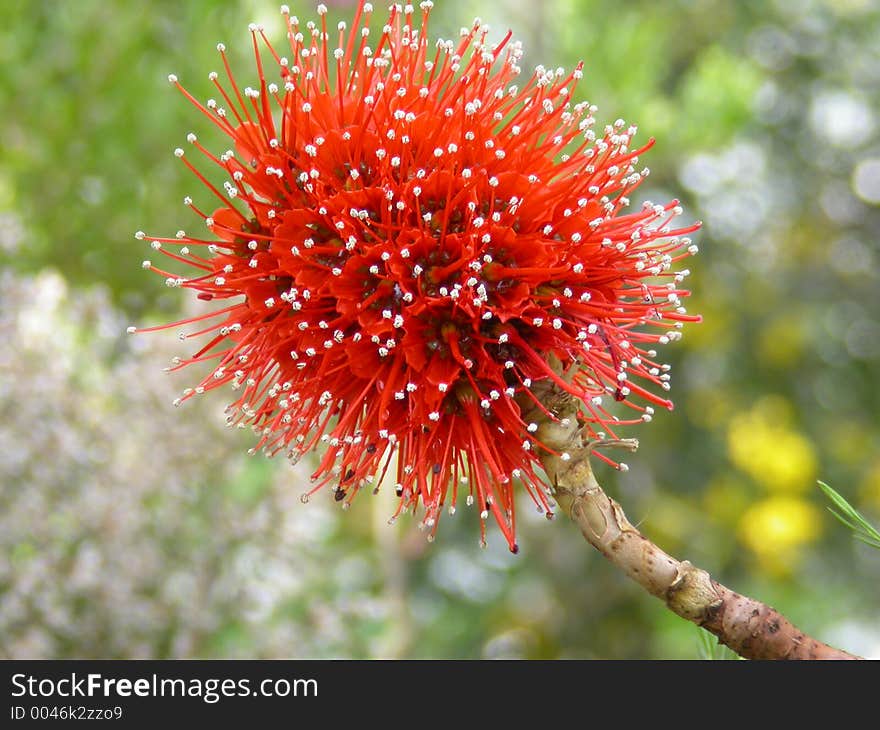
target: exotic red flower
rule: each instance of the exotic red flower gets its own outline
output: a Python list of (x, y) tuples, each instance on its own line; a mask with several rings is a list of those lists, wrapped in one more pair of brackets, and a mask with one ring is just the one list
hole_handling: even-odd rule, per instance
[[(259, 26), (251, 26), (259, 85), (241, 89), (232, 76), (222, 44), (218, 46), (229, 85), (209, 75), (223, 101), (199, 102), (171, 76), (170, 81), (234, 142), (235, 148), (215, 157), (190, 133), (188, 141), (229, 176), (220, 191), (178, 150), (174, 151), (222, 203), (212, 214), (186, 202), (205, 221), (209, 235), (137, 236), (198, 273), (187, 279), (144, 262), (171, 285), (194, 289), (203, 300), (228, 302), (222, 309), (169, 326), (220, 318), (187, 336), (210, 335), (207, 345), (175, 367), (214, 361), (214, 370), (181, 400), (229, 383), (240, 395), (229, 407), (228, 422), (253, 427), (260, 440), (255, 448), (298, 456), (324, 446), (310, 495), (329, 483), (345, 503), (395, 465), (399, 512), (424, 507), (422, 524), (433, 538), (443, 505), (453, 511), (462, 493), (480, 506), (482, 539), (490, 512), (515, 552), (514, 482), (520, 483), (541, 510), (549, 511), (547, 489), (538, 473), (540, 444), (520, 405), (532, 402), (531, 385), (547, 378), (582, 401), (581, 419), (589, 434), (651, 419), (651, 404), (672, 408), (652, 387), (668, 390), (668, 376), (652, 346), (678, 337), (682, 322), (695, 319), (682, 308), (684, 271), (672, 267), (696, 249), (685, 236), (698, 226), (671, 229), (670, 221), (682, 212), (676, 200), (625, 214), (628, 197), (649, 172), (635, 167), (652, 142), (631, 150), (635, 129), (620, 120), (594, 133), (594, 107), (570, 101), (583, 72), (539, 69), (521, 88), (510, 84), (520, 73), (521, 46), (508, 35), (494, 47), (479, 20), (458, 40), (428, 44), (427, 25), (432, 2), (421, 3), (421, 25), (412, 6), (393, 6), (382, 30), (370, 32), (371, 5), (360, 3), (350, 32), (342, 22), (335, 43), (326, 28), (326, 8), (318, 6), (321, 23), (303, 25), (282, 6), (288, 25), (289, 57), (278, 55)], [(621, 401), (636, 412), (630, 419), (612, 415), (604, 401)]]

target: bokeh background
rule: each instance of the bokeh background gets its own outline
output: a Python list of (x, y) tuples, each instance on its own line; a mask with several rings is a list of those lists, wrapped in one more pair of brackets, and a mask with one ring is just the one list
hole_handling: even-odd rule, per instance
[[(606, 564), (564, 520), (548, 523), (523, 500), (521, 554), (512, 557), (496, 532), (485, 551), (477, 547), (477, 517), (466, 510), (444, 520), (438, 542), (429, 546), (408, 518), (388, 527), (392, 504), (366, 495), (347, 513), (325, 497), (300, 504), (309, 468), (245, 455), (250, 439), (223, 428), (221, 392), (175, 410), (170, 401), (201, 375), (163, 373), (172, 356), (190, 354), (173, 332), (127, 337), (126, 325), (168, 321), (195, 304), (140, 268), (149, 249), (132, 235), (138, 229), (167, 234), (193, 223), (181, 198), (203, 192), (170, 153), (188, 133), (209, 126), (165, 81), (172, 70), (201, 97), (209, 95), (206, 73), (218, 65), (215, 42), (225, 40), (241, 80), (250, 78), (248, 22), (261, 22), (280, 40), (280, 17), (274, 1), (2, 0), (0, 18), (0, 657), (528, 657), (695, 658), (705, 652), (698, 629), (673, 616)], [(763, 1), (437, 0), (432, 32), (449, 38), (478, 14), (501, 35), (510, 26), (527, 46), (524, 67), (587, 64), (578, 95), (598, 105), (600, 121), (623, 117), (658, 142), (646, 159), (653, 172), (641, 195), (654, 200), (681, 197), (690, 215), (705, 222), (692, 268), (693, 310), (706, 318), (668, 349), (677, 408), (637, 430), (643, 446), (624, 475), (601, 467), (600, 478), (645, 532), (670, 551), (708, 569), (725, 583), (775, 605), (806, 630), (853, 651), (880, 657), (880, 554), (859, 545), (827, 512), (816, 479), (828, 481), (876, 522), (880, 512), (880, 295), (880, 7), (870, 0), (790, 0)], [(350, 15), (350, 3), (332, 2), (333, 19)], [(291, 2), (293, 13), (313, 17), (313, 7)]]

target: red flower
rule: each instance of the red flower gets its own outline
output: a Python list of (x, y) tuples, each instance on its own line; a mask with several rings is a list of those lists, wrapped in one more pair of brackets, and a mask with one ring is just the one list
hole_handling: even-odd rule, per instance
[[(594, 133), (593, 107), (571, 102), (582, 66), (567, 74), (542, 68), (517, 88), (521, 50), (509, 35), (493, 47), (479, 21), (458, 41), (427, 42), (427, 23), (432, 2), (421, 3), (421, 25), (412, 6), (393, 7), (384, 29), (370, 32), (371, 5), (360, 3), (350, 32), (340, 23), (337, 41), (326, 29), (326, 8), (319, 6), (320, 24), (302, 24), (285, 8), (290, 46), (287, 59), (276, 53), (259, 26), (251, 26), (260, 87), (240, 89), (219, 46), (229, 84), (210, 76), (222, 101), (200, 103), (171, 76), (170, 81), (234, 142), (235, 149), (216, 157), (190, 135), (192, 146), (228, 174), (223, 191), (213, 186), (178, 148), (176, 153), (222, 203), (212, 214), (186, 202), (207, 223), (207, 236), (147, 237), (159, 251), (197, 271), (183, 278), (145, 262), (171, 285), (194, 289), (202, 300), (227, 302), (198, 328), (210, 341), (177, 367), (213, 361), (213, 371), (181, 400), (228, 383), (239, 393), (227, 416), (230, 423), (251, 425), (268, 454), (285, 451), (293, 458), (320, 446), (325, 448), (309, 495), (329, 484), (347, 505), (364, 486), (376, 485), (389, 468), (395, 469), (399, 512), (423, 505), (423, 525), (433, 538), (442, 507), (453, 511), (462, 495), (479, 506), (482, 536), (491, 513), (515, 552), (514, 482), (519, 482), (541, 509), (549, 512), (547, 489), (538, 472), (541, 448), (518, 403), (529, 402), (531, 384), (550, 378), (583, 402), (582, 420), (589, 434), (651, 419), (651, 404), (672, 408), (655, 390), (668, 390), (668, 376), (652, 348), (678, 336), (685, 314), (678, 262), (696, 250), (684, 236), (698, 226), (671, 229), (670, 221), (682, 211), (676, 201), (627, 213), (628, 197), (649, 172), (635, 167), (652, 142), (631, 150), (635, 130), (620, 120)], [(635, 412), (628, 420), (606, 410), (607, 401), (621, 401)], [(562, 377), (547, 362), (561, 361)], [(174, 253), (163, 244), (184, 246)]]

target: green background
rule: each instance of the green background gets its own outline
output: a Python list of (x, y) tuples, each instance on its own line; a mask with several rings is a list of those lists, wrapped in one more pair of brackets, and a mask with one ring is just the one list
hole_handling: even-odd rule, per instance
[[(171, 399), (202, 374), (164, 374), (171, 357), (190, 353), (171, 331), (129, 338), (125, 326), (167, 321), (195, 305), (139, 266), (150, 251), (134, 230), (166, 234), (195, 223), (181, 198), (203, 192), (171, 153), (190, 131), (204, 132), (209, 123), (167, 85), (174, 71), (198, 96), (208, 96), (207, 72), (218, 66), (215, 43), (224, 40), (240, 80), (253, 76), (248, 22), (262, 22), (277, 41), (282, 26), (271, 2), (72, 0), (65, 2), (2, 0), (0, 12), (0, 657), (513, 657), (694, 658), (704, 653), (697, 629), (667, 612), (594, 553), (564, 519), (550, 524), (522, 500), (520, 555), (511, 556), (497, 531), (480, 550), (476, 516), (465, 510), (443, 521), (437, 543), (429, 546), (408, 517), (386, 525), (394, 506), (383, 497), (364, 496), (346, 513), (327, 494), (301, 505), (309, 468), (245, 455), (250, 439), (222, 427), (222, 392), (174, 410)], [(450, 38), (477, 14), (500, 36), (510, 26), (527, 48), (523, 67), (587, 64), (577, 97), (598, 104), (601, 122), (624, 118), (658, 143), (644, 159), (653, 171), (641, 195), (656, 201), (680, 196), (689, 215), (704, 221), (689, 283), (704, 324), (686, 327), (684, 340), (667, 348), (677, 409), (632, 432), (643, 443), (625, 475), (600, 467), (598, 476), (645, 533), (672, 553), (707, 569), (728, 585), (773, 604), (808, 632), (853, 651), (880, 657), (880, 555), (856, 543), (827, 513), (815, 479), (828, 481), (874, 520), (880, 513), (880, 298), (878, 294), (880, 207), (880, 10), (869, 0), (745, 2), (436, 1), (432, 33)], [(350, 5), (330, 2), (333, 20), (350, 16)], [(292, 12), (311, 18), (314, 9), (291, 2)]]

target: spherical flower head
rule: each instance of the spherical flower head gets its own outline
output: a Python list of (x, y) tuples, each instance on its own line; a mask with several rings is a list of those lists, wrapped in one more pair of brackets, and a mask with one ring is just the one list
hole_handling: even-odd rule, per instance
[[(457, 41), (428, 42), (430, 4), (393, 6), (383, 27), (374, 27), (371, 4), (360, 2), (350, 30), (341, 22), (337, 34), (328, 32), (324, 7), (317, 22), (302, 23), (283, 6), (290, 51), (278, 54), (258, 26), (251, 26), (257, 74), (255, 86), (239, 86), (219, 45), (226, 81), (211, 73), (218, 97), (201, 104), (172, 75), (170, 79), (234, 144), (217, 157), (189, 134), (194, 149), (227, 173), (222, 191), (210, 183), (181, 149), (174, 151), (221, 203), (212, 213), (185, 201), (204, 221), (207, 233), (166, 238), (137, 234), (162, 253), (196, 271), (186, 277), (143, 263), (176, 285), (225, 306), (190, 321), (208, 342), (176, 367), (211, 362), (213, 370), (181, 399), (229, 384), (238, 394), (228, 408), (228, 423), (251, 426), (259, 438), (255, 448), (296, 458), (317, 448), (321, 453), (308, 496), (328, 485), (346, 507), (359, 491), (393, 479), (399, 502), (397, 513), (413, 510), (433, 540), (441, 512), (464, 501), (479, 511), (482, 541), (491, 515), (515, 552), (515, 484), (550, 516), (550, 493), (540, 474), (540, 456), (549, 449), (524, 414), (542, 406), (532, 389), (549, 380), (581, 403), (578, 417), (587, 436), (614, 436), (618, 426), (650, 420), (654, 405), (672, 407), (657, 391), (669, 390), (667, 367), (658, 362), (654, 345), (678, 338), (686, 320), (680, 261), (697, 250), (685, 236), (697, 226), (672, 227), (681, 209), (676, 201), (628, 211), (629, 197), (649, 172), (638, 164), (650, 144), (633, 146), (636, 129), (620, 120), (596, 131), (592, 105), (572, 101), (582, 66), (569, 72), (540, 68), (516, 86), (522, 50), (509, 33), (499, 44), (488, 43), (488, 28), (477, 20)], [(630, 408), (632, 417), (611, 414), (615, 400)]]

